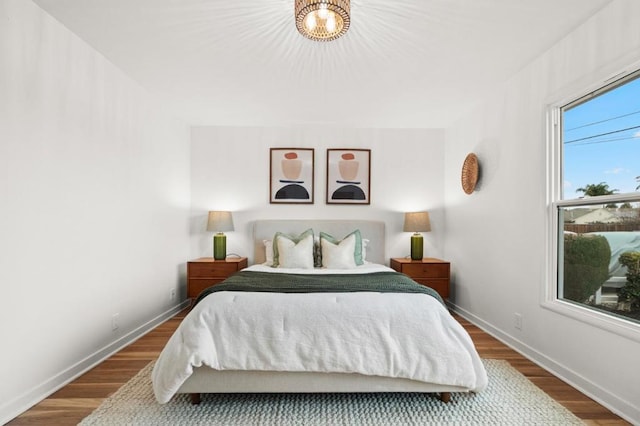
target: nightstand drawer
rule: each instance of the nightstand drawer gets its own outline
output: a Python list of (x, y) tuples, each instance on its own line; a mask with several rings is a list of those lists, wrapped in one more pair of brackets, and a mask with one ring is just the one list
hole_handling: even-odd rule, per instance
[(207, 277), (205, 278), (216, 277), (227, 277), (238, 270), (236, 263), (218, 262), (189, 262), (188, 268), (189, 268), (188, 274), (190, 278)]
[(449, 297), (449, 279), (430, 279), (412, 278), (417, 282), (422, 285), (432, 288), (436, 291), (445, 299)]
[(408, 263), (402, 265), (402, 272), (410, 276), (415, 279), (418, 278), (449, 278), (449, 263)]

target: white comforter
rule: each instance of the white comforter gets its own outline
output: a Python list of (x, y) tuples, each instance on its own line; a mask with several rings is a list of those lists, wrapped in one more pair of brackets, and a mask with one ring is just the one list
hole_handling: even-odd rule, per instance
[[(469, 336), (462, 327), (435, 298), (422, 294), (375, 293), (370, 292), (293, 294), (225, 291), (209, 295), (187, 315), (167, 344), (155, 365), (152, 376), (154, 394), (160, 403), (167, 403), (197, 366), (205, 365), (220, 370), (245, 370), (335, 372), (406, 378), (432, 383), (460, 386), (475, 391), (485, 389), (487, 382), (486, 372)], [(390, 269), (380, 265), (366, 264), (356, 270), (370, 272)], [(298, 273), (310, 271), (278, 270), (254, 265), (247, 269)], [(342, 271), (320, 270), (321, 273), (346, 273)]]

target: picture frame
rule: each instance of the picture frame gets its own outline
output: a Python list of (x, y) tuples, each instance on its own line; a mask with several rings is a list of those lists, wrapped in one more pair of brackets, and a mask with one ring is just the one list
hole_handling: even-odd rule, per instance
[(342, 148), (340, 149), (327, 149), (326, 179), (326, 204), (355, 204), (370, 205), (370, 200), (371, 149), (354, 149)]
[(270, 148), (270, 204), (314, 204), (314, 148)]

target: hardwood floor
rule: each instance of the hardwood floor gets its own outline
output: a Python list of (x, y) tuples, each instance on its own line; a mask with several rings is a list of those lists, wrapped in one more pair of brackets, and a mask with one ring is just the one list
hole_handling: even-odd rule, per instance
[[(75, 425), (94, 410), (106, 398), (135, 375), (140, 370), (151, 361), (156, 359), (169, 338), (187, 312), (182, 312), (102, 363), (8, 423), (12, 426), (23, 425)], [(481, 357), (506, 360), (536, 385), (571, 411), (589, 425), (626, 425), (630, 424), (536, 365), (462, 318), (455, 316), (471, 335)]]

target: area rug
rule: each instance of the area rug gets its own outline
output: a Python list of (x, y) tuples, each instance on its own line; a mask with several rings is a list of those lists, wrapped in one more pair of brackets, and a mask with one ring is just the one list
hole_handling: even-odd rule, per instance
[(154, 363), (149, 364), (80, 423), (85, 425), (313, 425), (583, 425), (579, 419), (542, 391), (506, 362), (502, 360), (483, 360), (489, 376), (489, 387), (481, 393), (453, 393), (450, 404), (441, 402), (436, 395), (413, 393), (329, 394), (247, 394), (203, 395), (201, 405), (192, 405), (187, 395), (176, 395), (169, 403), (161, 405), (156, 402), (152, 392), (150, 375)]

